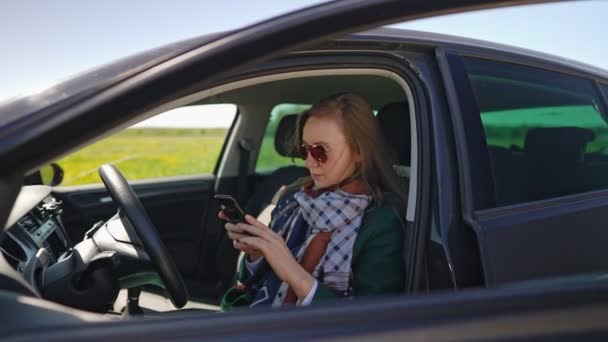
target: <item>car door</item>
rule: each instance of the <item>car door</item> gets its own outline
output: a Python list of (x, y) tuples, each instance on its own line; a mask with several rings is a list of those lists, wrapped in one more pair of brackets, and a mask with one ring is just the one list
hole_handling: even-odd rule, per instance
[[(41, 118), (51, 116), (56, 120), (48, 120), (34, 130), (22, 129), (7, 133), (2, 142), (11, 142), (0, 149), (0, 163), (2, 170), (29, 170), (100, 134), (101, 129), (114, 127), (143, 114), (148, 108), (174, 100), (195, 86), (202, 88), (212, 85), (222, 74), (305, 43), (352, 31), (356, 31), (398, 20), (417, 18), (429, 15), (479, 7), (481, 1), (439, 2), (415, 1), (339, 1), (321, 5), (272, 20), (229, 34), (210, 45), (204, 45), (188, 54), (144, 70), (128, 82), (74, 100), (80, 105), (72, 111), (59, 106), (40, 113), (35, 113), (21, 121), (24, 128), (29, 123), (41, 122)], [(328, 336), (348, 330), (363, 334), (367, 331), (378, 330), (377, 320), (373, 320), (364, 326), (350, 307), (343, 312), (330, 317), (329, 322), (337, 324), (316, 325), (320, 314), (297, 317), (298, 326), (314, 332), (315, 336)], [(283, 337), (291, 335), (289, 320), (294, 317), (280, 312), (271, 312), (263, 318), (266, 325), (250, 326), (260, 320), (233, 315), (218, 316), (208, 321), (229, 323), (230, 329), (224, 331), (236, 332), (241, 338), (251, 338), (253, 328), (257, 337), (276, 331), (277, 324), (287, 329)], [(131, 338), (148, 337), (152, 332), (146, 329), (132, 329), (140, 323), (134, 320), (119, 325), (131, 332)], [(396, 310), (387, 310), (393, 321), (401, 325), (404, 319), (403, 312), (419, 312), (414, 308), (401, 307)], [(13, 200), (18, 186), (7, 187), (14, 178), (6, 176), (0, 184), (9, 191), (3, 192), (5, 202)], [(54, 146), (42, 144), (58, 133), (67, 139), (64, 143)], [(353, 302), (352, 305), (369, 317), (368, 311), (375, 303)], [(54, 329), (51, 337), (71, 336), (72, 329)], [(214, 332), (196, 331), (196, 338), (214, 337)], [(80, 337), (87, 328), (81, 323)], [(101, 331), (92, 326), (88, 333)], [(95, 119), (104, 116), (102, 125)], [(166, 331), (174, 330), (173, 326), (166, 326)], [(492, 2), (484, 2), (484, 6), (490, 6)], [(163, 321), (179, 323), (175, 319)], [(43, 314), (38, 312), (37, 318), (42, 318)], [(42, 147), (42, 152), (32, 153)], [(189, 321), (200, 327), (201, 323)], [(115, 332), (124, 332), (119, 328)]]
[(104, 222), (116, 213), (116, 207), (98, 175), (97, 166), (106, 163), (112, 163), (122, 171), (129, 180), (183, 276), (190, 279), (196, 278), (199, 251), (201, 246), (203, 219), (213, 191), (216, 178), (215, 173), (229, 129), (236, 115), (236, 105), (194, 105), (177, 108), (158, 115), (112, 135), (56, 161), (63, 168), (64, 178), (61, 185), (54, 187), (54, 195), (64, 203), (62, 220), (72, 241), (76, 243), (82, 240), (86, 231), (98, 222)]
[(608, 235), (605, 224), (608, 218), (608, 159), (606, 154), (608, 126), (606, 105), (597, 82), (598, 76), (562, 66), (547, 60), (472, 51), (445, 52), (445, 65), (449, 70), (452, 84), (453, 114), (462, 184), (463, 216), (474, 231), (482, 266), (485, 285), (490, 286), (522, 281), (608, 271), (608, 250), (605, 245)]

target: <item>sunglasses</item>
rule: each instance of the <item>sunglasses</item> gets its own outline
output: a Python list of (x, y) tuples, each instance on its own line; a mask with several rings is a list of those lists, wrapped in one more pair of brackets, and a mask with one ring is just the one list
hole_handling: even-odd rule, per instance
[(311, 145), (302, 144), (299, 148), (299, 152), (302, 159), (306, 160), (310, 152), (312, 158), (321, 163), (325, 163), (328, 157), (327, 153), (329, 150), (326, 146), (320, 145), (315, 144)]

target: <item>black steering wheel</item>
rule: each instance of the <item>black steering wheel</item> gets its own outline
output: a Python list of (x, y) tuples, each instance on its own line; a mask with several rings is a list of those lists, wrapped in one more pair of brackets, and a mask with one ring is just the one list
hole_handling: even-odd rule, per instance
[(104, 164), (99, 169), (99, 173), (104, 184), (114, 201), (124, 213), (134, 229), (143, 247), (147, 253), (155, 269), (162, 280), (169, 295), (170, 299), (175, 307), (180, 308), (186, 304), (188, 295), (184, 282), (166, 248), (159, 236), (157, 230), (149, 218), (137, 196), (120, 171), (113, 164)]

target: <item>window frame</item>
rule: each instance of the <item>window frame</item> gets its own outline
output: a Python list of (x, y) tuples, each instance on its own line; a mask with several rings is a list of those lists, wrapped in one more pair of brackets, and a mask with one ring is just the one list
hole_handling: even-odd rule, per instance
[[(604, 106), (607, 110), (608, 108), (608, 83), (604, 83), (596, 80), (594, 84), (600, 96), (603, 100)], [(608, 113), (606, 113), (607, 118), (605, 118), (608, 122)]]

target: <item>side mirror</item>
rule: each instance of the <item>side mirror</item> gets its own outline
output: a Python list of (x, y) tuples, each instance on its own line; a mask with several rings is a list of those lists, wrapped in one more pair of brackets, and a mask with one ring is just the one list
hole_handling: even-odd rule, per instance
[(62, 180), (63, 182), (64, 173), (63, 169), (59, 165), (55, 163), (50, 163), (52, 164), (44, 166), (39, 170), (43, 186), (44, 185), (55, 186), (61, 184)]
[(30, 185), (39, 184), (51, 186), (55, 186), (60, 184), (63, 180), (64, 174), (63, 169), (59, 165), (55, 163), (51, 163), (42, 167), (38, 170), (26, 176), (24, 182), (25, 185)]

